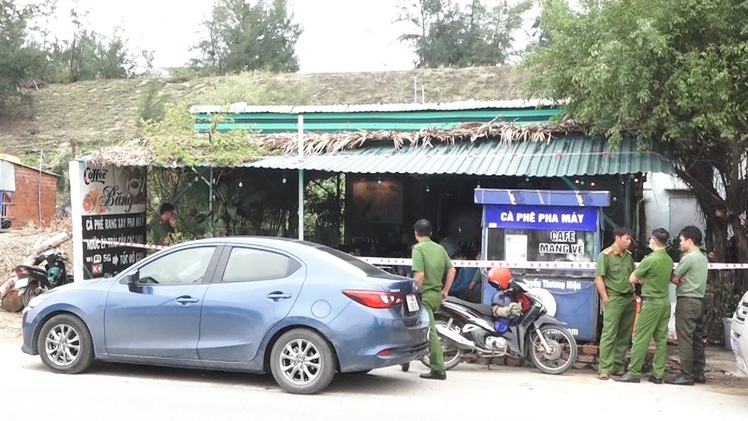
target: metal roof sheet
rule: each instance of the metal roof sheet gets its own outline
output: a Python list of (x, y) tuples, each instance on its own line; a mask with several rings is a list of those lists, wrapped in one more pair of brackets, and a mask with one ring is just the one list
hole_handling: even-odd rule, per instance
[(338, 152), (301, 157), (293, 155), (269, 157), (247, 164), (246, 167), (277, 169), (297, 169), (344, 173), (445, 174), (458, 174), (488, 176), (517, 176), (548, 177), (619, 174), (645, 172), (674, 173), (673, 163), (663, 154), (661, 147), (646, 151), (637, 150), (632, 140), (623, 140), (616, 149), (610, 150), (607, 140), (600, 138), (588, 138), (581, 136), (567, 136), (554, 139), (548, 143), (527, 143), (503, 144), (497, 141), (464, 142), (453, 145), (442, 144), (431, 147), (405, 147), (397, 150), (391, 145), (379, 145)]
[(430, 111), (452, 111), (482, 109), (519, 109), (561, 105), (559, 102), (541, 99), (531, 99), (527, 100), (519, 99), (517, 100), (489, 101), (480, 101), (474, 100), (437, 103), (374, 104), (344, 105), (293, 105), (279, 106), (249, 105), (243, 102), (231, 104), (227, 107), (219, 105), (210, 105), (194, 106), (189, 110), (193, 113), (269, 113), (292, 114), (327, 113), (385, 112)]

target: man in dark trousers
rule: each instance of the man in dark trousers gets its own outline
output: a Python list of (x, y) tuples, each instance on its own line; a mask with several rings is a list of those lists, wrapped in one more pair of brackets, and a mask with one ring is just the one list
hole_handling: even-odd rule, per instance
[[(447, 296), (455, 277), (455, 269), (444, 247), (431, 240), (432, 228), (431, 224), (427, 219), (422, 219), (413, 224), (417, 243), (412, 250), (412, 270), (416, 281), (421, 289), (423, 298), (423, 304), (427, 311), (430, 319), (429, 344), (430, 362), (431, 370), (427, 373), (421, 374), (420, 378), (446, 380), (443, 354), (436, 329), (434, 313), (438, 310), (442, 302)], [(442, 282), (446, 272), (446, 282)]]
[(596, 285), (603, 304), (603, 328), (600, 343), (600, 360), (598, 370), (598, 379), (603, 380), (609, 380), (611, 375), (623, 371), (623, 362), (626, 351), (630, 344), (635, 315), (635, 309), (634, 286), (630, 283), (629, 278), (634, 269), (634, 260), (629, 250), (634, 234), (630, 228), (620, 227), (614, 230), (614, 243), (599, 254), (596, 269)]
[(702, 336), (704, 327), (703, 316), (703, 300), (706, 288), (708, 269), (708, 261), (705, 255), (701, 252), (700, 247), (703, 237), (700, 229), (694, 226), (687, 226), (679, 233), (680, 247), (683, 255), (673, 273), (672, 282), (677, 285), (677, 300), (675, 313), (676, 329), (681, 370), (679, 375), (665, 379), (666, 383), (678, 385), (691, 385), (695, 383), (705, 383), (704, 371), (705, 367), (705, 357)]
[(636, 323), (631, 352), (631, 360), (626, 373), (622, 376), (613, 379), (621, 382), (640, 383), (641, 372), (650, 342), (653, 338), (656, 346), (649, 381), (656, 384), (662, 384), (667, 360), (667, 347), (668, 325), (671, 309), (670, 301), (668, 295), (668, 287), (672, 279), (673, 262), (666, 250), (667, 242), (670, 236), (668, 232), (662, 228), (653, 230), (648, 246), (654, 251), (645, 257), (631, 275), (630, 280), (632, 284), (642, 284), (641, 294), (642, 306)]

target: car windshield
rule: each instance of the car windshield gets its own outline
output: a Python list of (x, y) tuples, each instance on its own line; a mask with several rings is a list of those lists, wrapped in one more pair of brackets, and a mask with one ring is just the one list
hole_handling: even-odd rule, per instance
[(364, 272), (368, 276), (376, 276), (389, 275), (385, 271), (367, 263), (351, 255), (329, 247), (320, 245), (316, 245), (316, 248), (321, 251), (325, 252), (351, 265)]

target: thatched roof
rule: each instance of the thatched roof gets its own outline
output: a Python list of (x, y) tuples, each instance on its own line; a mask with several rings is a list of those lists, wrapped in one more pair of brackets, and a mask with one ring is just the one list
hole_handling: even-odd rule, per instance
[[(538, 124), (518, 126), (511, 122), (465, 123), (451, 129), (437, 129), (425, 128), (417, 132), (373, 131), (365, 131), (318, 133), (309, 132), (304, 134), (304, 154), (308, 155), (329, 153), (366, 147), (375, 144), (392, 143), (393, 148), (398, 149), (406, 147), (433, 147), (439, 144), (445, 144), (449, 147), (461, 142), (487, 141), (508, 144), (520, 142), (541, 143), (551, 142), (554, 137), (575, 133), (585, 133), (584, 127), (572, 120), (567, 120), (560, 123)], [(115, 147), (105, 148), (88, 156), (86, 160), (97, 165), (140, 166), (152, 165), (159, 160), (148, 146), (133, 146), (131, 147)], [(298, 133), (280, 133), (254, 137), (247, 141), (260, 143), (269, 154), (298, 154)], [(167, 162), (164, 166), (179, 166), (180, 162)], [(205, 166), (214, 166), (206, 161)]]

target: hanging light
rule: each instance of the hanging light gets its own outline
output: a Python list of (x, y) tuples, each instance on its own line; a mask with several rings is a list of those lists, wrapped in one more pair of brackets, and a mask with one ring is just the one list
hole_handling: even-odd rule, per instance
[(243, 182), (240, 181), (238, 185), (240, 189), (241, 188), (243, 187)]
[(377, 181), (377, 183), (381, 185), (382, 183), (382, 181), (381, 176), (378, 176)]
[(285, 176), (284, 176), (282, 180), (282, 183), (285, 184), (287, 183), (287, 180)]
[(590, 184), (593, 188), (596, 184), (595, 182), (591, 182)]

